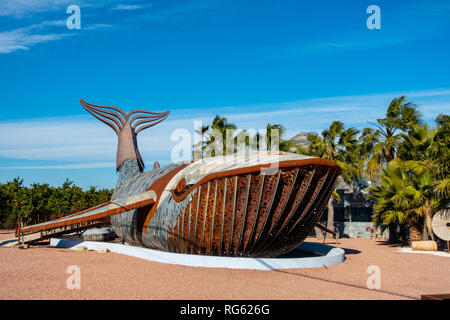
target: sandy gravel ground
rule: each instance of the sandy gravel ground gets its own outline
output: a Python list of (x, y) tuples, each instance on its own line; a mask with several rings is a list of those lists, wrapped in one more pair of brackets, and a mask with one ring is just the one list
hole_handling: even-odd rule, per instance
[[(363, 239), (340, 239), (337, 246), (345, 249), (347, 258), (344, 263), (327, 268), (268, 271), (197, 268), (152, 262), (114, 253), (100, 253), (93, 251), (78, 251), (40, 246), (24, 249), (0, 247), (0, 299), (254, 299), (417, 299), (423, 294), (450, 293), (450, 259), (431, 255), (399, 253), (396, 248), (379, 241)], [(366, 269), (371, 265), (377, 265), (381, 272), (381, 288), (377, 290), (367, 289), (367, 280), (370, 275)], [(67, 272), (67, 268), (72, 265), (79, 265), (81, 273), (81, 289), (67, 289), (67, 281), (70, 276)], [(11, 231), (0, 230), (0, 241), (15, 236)], [(317, 241), (311, 238), (306, 241)]]

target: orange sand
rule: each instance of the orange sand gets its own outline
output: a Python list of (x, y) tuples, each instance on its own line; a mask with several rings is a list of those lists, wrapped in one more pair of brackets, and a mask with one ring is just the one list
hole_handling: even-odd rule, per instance
[[(344, 263), (326, 268), (314, 269), (295, 269), (272, 271), (240, 270), (212, 268), (198, 268), (158, 263), (118, 254), (53, 248), (43, 245), (24, 249), (0, 247), (0, 299), (417, 299), (423, 294), (450, 293), (450, 259), (431, 255), (402, 253), (397, 252), (397, 247), (388, 245), (380, 241), (361, 239), (340, 239), (337, 246), (332, 239), (326, 242), (345, 249), (347, 258)], [(378, 265), (381, 271), (381, 290), (372, 290), (367, 288), (366, 283), (370, 274), (365, 272), (370, 265)], [(81, 289), (68, 289), (66, 282), (70, 275), (66, 271), (70, 265), (79, 265), (81, 272)], [(0, 241), (15, 236), (12, 231), (0, 230)], [(306, 241), (318, 241), (311, 238)]]

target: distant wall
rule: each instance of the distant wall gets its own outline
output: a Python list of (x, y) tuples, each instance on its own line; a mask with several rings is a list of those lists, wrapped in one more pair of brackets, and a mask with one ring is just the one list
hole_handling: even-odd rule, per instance
[(389, 233), (387, 229), (383, 234), (379, 229), (375, 229), (372, 222), (343, 222), (337, 221), (339, 222), (335, 222), (335, 230), (338, 231), (340, 237), (358, 238), (387, 240), (389, 237)]
[[(372, 222), (351, 222), (335, 221), (334, 225), (334, 229), (338, 234), (340, 238), (362, 238), (367, 239), (388, 240), (389, 236), (388, 229), (383, 234), (379, 229), (375, 229)], [(316, 232), (320, 232), (320, 229), (316, 228), (311, 235), (316, 237)], [(317, 238), (323, 238), (323, 235), (319, 234)], [(329, 235), (326, 236), (329, 237)]]

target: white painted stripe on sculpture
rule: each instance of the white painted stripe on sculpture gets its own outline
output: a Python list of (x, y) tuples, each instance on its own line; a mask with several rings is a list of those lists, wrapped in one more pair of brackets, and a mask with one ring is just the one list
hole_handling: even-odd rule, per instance
[(261, 258), (228, 257), (218, 256), (213, 256), (173, 253), (139, 247), (124, 245), (116, 243), (86, 241), (51, 238), (50, 245), (59, 248), (69, 248), (75, 250), (77, 246), (84, 246), (91, 250), (95, 250), (107, 248), (112, 252), (123, 254), (155, 262), (196, 267), (241, 269), (270, 270), (300, 268), (316, 268), (332, 266), (341, 263), (345, 261), (345, 251), (342, 249), (318, 243), (304, 242), (296, 248), (300, 250), (310, 252), (310, 256), (305, 257)]

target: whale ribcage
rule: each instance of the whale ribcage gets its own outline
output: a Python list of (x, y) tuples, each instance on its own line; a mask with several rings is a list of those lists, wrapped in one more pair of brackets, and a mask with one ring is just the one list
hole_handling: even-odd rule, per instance
[(167, 237), (168, 250), (172, 252), (222, 256), (253, 257), (268, 257), (281, 255), (290, 251), (300, 244), (311, 232), (323, 213), (332, 191), (338, 172), (336, 168), (319, 165), (309, 165), (309, 166), (281, 168), (272, 174), (261, 172), (247, 173), (212, 179), (196, 187), (189, 202), (179, 213), (174, 225), (169, 231)]

